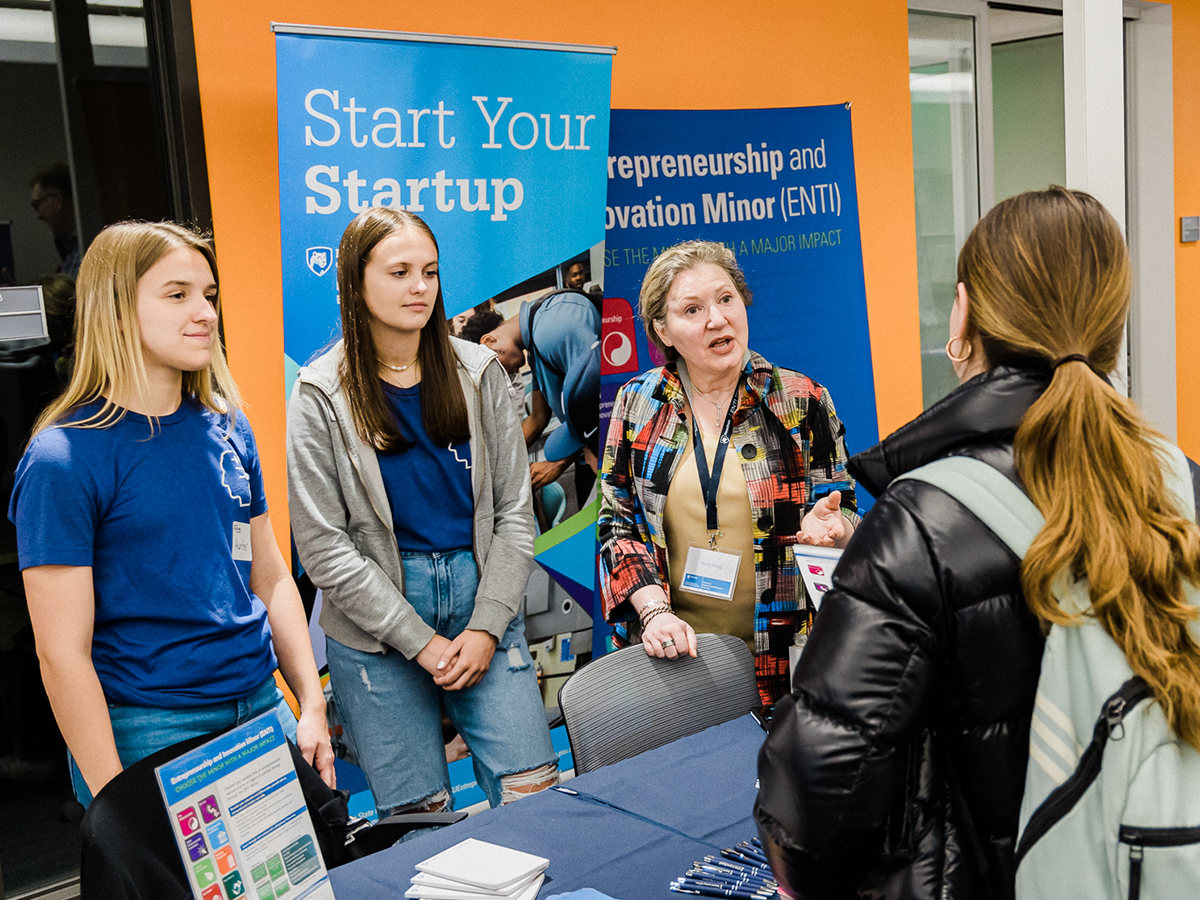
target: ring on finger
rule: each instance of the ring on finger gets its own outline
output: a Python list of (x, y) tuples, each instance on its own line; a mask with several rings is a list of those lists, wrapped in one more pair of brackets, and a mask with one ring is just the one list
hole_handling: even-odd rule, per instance
[(662, 649), (665, 650), (670, 647), (676, 646), (674, 640), (669, 638), (661, 642)]

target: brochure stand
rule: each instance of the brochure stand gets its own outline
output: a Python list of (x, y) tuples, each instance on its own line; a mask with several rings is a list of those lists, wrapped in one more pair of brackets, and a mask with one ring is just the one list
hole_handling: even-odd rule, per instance
[(259, 900), (333, 900), (333, 894), (279, 716), (273, 709), (155, 770), (195, 900), (235, 900), (248, 895), (251, 883)]

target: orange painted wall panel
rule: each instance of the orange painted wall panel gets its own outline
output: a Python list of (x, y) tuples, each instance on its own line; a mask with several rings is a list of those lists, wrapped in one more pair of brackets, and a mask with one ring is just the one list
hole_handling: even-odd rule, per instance
[(263, 454), (267, 488), (282, 546), (286, 547), (283, 360), (277, 169), (273, 21), (610, 45), (618, 47), (613, 66), (612, 106), (631, 108), (732, 108), (811, 105), (851, 101), (862, 237), (880, 432), (886, 435), (921, 410), (906, 6), (898, 0), (860, 0), (854, 4), (776, 1), (734, 5), (703, 0), (669, 0), (652, 4), (619, 0), (602, 3), (563, 3), (559, 0), (443, 0), (439, 3), (366, 4), (345, 0), (206, 0), (192, 4), (216, 237), (219, 249), (229, 357), (245, 396)]
[[(1173, 0), (1172, 13), (1174, 117), (1176, 238), (1178, 242), (1178, 216), (1200, 215), (1200, 157), (1196, 149), (1200, 144), (1200, 71), (1195, 63), (1200, 53), (1200, 0)], [(1184, 451), (1194, 458), (1200, 458), (1200, 243), (1178, 244), (1176, 252), (1176, 306), (1178, 442)]]

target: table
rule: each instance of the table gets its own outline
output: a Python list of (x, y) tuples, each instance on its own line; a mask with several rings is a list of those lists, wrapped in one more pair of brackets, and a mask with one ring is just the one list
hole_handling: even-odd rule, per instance
[(674, 899), (667, 886), (696, 860), (756, 835), (751, 812), (756, 794), (756, 755), (765, 735), (752, 717), (745, 716), (566, 782), (562, 787), (581, 796), (550, 790), (480, 814), (458, 824), (416, 838), (328, 873), (336, 895), (345, 900), (395, 900), (408, 888), (416, 863), (471, 836), (549, 858), (550, 864), (539, 898), (589, 886), (621, 900), (658, 896)]

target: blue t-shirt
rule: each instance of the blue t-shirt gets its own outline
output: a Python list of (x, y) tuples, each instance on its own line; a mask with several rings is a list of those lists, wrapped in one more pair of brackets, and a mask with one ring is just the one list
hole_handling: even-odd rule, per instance
[(585, 357), (600, 338), (601, 318), (596, 305), (587, 297), (575, 292), (567, 292), (552, 296), (539, 307), (533, 318), (533, 333), (529, 332), (529, 315), (534, 303), (522, 303), (519, 313), (519, 324), (524, 346), (534, 350), (528, 356), (533, 375), (533, 389), (541, 392), (556, 417), (563, 423), (567, 421), (562, 393), (565, 376), (581, 357)]
[[(8, 515), (17, 527), (20, 568), (47, 565), (92, 566), (95, 598), (92, 660), (107, 698), (114, 703), (169, 708), (204, 705), (244, 697), (269, 677), (276, 667), (265, 606), (250, 590), (249, 521), (267, 510), (253, 430), (242, 414), (228, 435), (228, 419), (185, 399), (176, 413), (160, 418), (154, 432), (147, 417), (127, 412), (119, 422), (104, 428), (52, 427), (42, 431), (31, 442), (18, 467)], [(99, 408), (93, 403), (68, 418), (78, 420)]]
[(386, 396), (403, 436), (413, 446), (377, 455), (392, 514), (398, 548), (403, 551), (438, 552), (472, 548), (474, 505), (469, 441), (440, 445), (435, 444), (425, 430), (422, 419), (420, 385), (402, 389), (382, 381)]

